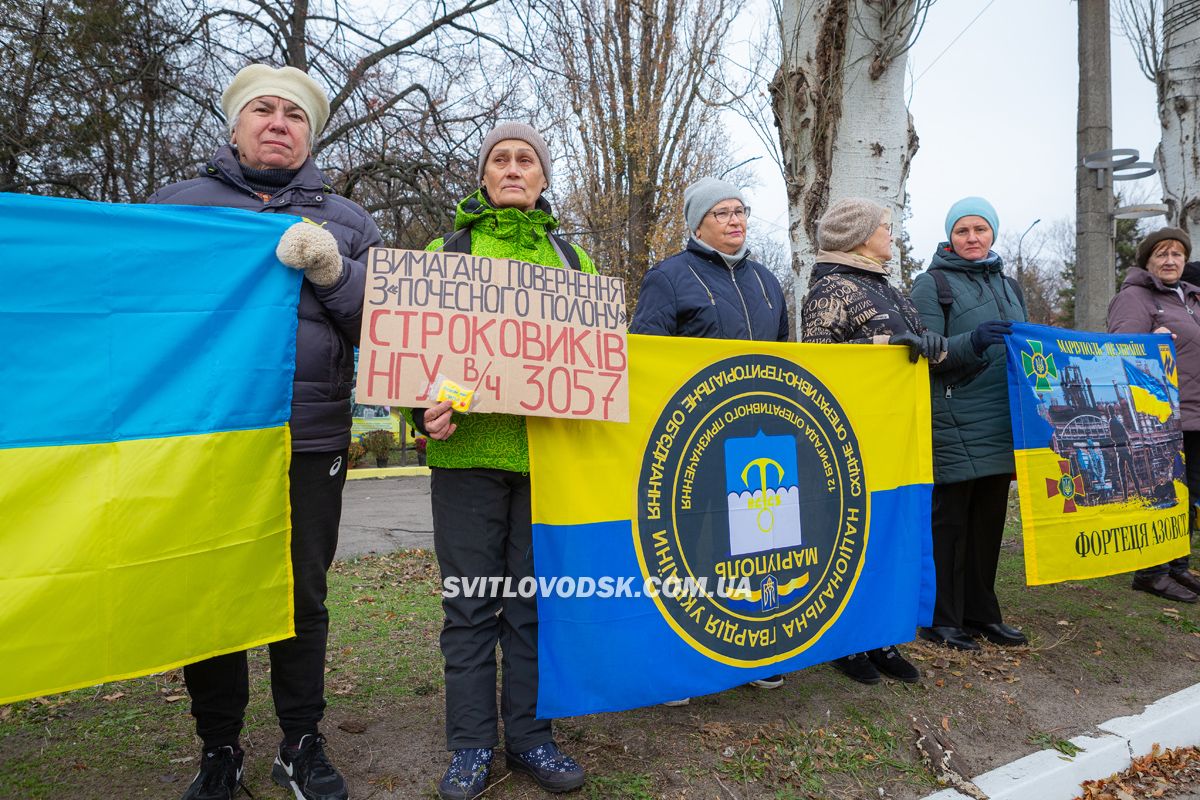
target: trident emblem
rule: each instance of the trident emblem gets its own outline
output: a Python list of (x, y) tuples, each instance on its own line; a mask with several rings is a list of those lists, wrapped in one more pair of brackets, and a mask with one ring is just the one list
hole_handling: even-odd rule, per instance
[[(777, 480), (782, 480), (784, 473), (783, 467), (774, 460), (767, 458), (759, 458), (748, 463), (741, 473), (741, 480), (750, 489), (748, 475), (753, 467), (757, 467), (762, 494), (762, 498), (751, 497), (748, 502), (748, 508), (758, 509), (756, 520), (758, 528), (762, 533), (770, 533), (774, 526), (774, 513), (770, 508), (781, 505), (781, 499), (777, 496), (771, 498), (768, 494), (767, 478), (769, 466), (773, 466), (777, 471)], [(764, 526), (764, 514), (766, 521)]]

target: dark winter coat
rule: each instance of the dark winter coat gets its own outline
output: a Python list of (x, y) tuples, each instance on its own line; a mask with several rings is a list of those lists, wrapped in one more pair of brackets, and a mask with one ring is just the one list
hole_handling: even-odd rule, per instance
[(163, 187), (149, 199), (150, 203), (181, 205), (218, 206), (302, 216), (322, 224), (337, 240), (343, 263), (343, 276), (332, 286), (318, 288), (304, 279), (299, 300), (296, 358), (290, 426), (293, 452), (326, 452), (346, 449), (350, 440), (353, 351), (359, 340), (365, 277), (365, 261), (369, 247), (382, 245), (380, 232), (367, 212), (352, 201), (334, 195), (331, 184), (310, 158), (304, 162), (293, 181), (266, 201), (245, 182), (235, 153), (229, 145), (219, 148), (210, 162), (200, 170), (200, 177)]
[[(971, 334), (980, 323), (990, 320), (1028, 321), (1023, 299), (1004, 276), (1002, 259), (994, 253), (975, 263), (955, 255), (948, 243), (940, 244), (927, 271), (916, 277), (911, 295), (927, 329), (945, 334), (948, 340), (947, 358), (931, 367), (935, 483), (953, 483), (991, 475), (1011, 473), (1014, 469), (1012, 430), (1008, 400), (1005, 346), (996, 344), (976, 355), (971, 343)], [(943, 272), (953, 292), (953, 304), (946, 310), (939, 302), (933, 271)]]
[(1200, 288), (1183, 280), (1179, 283), (1187, 303), (1182, 300), (1174, 288), (1165, 285), (1145, 269), (1132, 267), (1128, 271), (1122, 287), (1110, 302), (1107, 317), (1108, 331), (1114, 333), (1149, 333), (1159, 327), (1165, 327), (1173, 333), (1180, 394), (1180, 411), (1183, 431), (1200, 431), (1200, 318)]
[(634, 316), (630, 325), (630, 333), (638, 334), (768, 341), (787, 341), (790, 329), (785, 300), (778, 280), (763, 265), (745, 258), (732, 267), (728, 266), (718, 253), (706, 250), (690, 239), (685, 249), (654, 266), (643, 279)]
[(905, 332), (924, 333), (925, 327), (918, 312), (909, 299), (888, 283), (886, 275), (847, 265), (821, 262), (814, 265), (808, 292), (803, 300), (801, 313), (802, 341), (814, 343), (885, 343), (892, 335)]

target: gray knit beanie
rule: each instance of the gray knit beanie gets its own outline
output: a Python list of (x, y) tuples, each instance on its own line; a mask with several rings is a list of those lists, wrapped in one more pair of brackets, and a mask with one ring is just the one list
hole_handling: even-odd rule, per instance
[(878, 227), (887, 211), (884, 207), (871, 200), (863, 198), (843, 198), (830, 205), (818, 222), (817, 231), (817, 243), (819, 248), (826, 251), (848, 252), (865, 243)]
[(705, 216), (716, 204), (728, 199), (736, 199), (745, 206), (745, 201), (740, 191), (730, 183), (713, 177), (704, 177), (684, 190), (684, 216), (689, 232), (694, 233), (700, 226)]
[(484, 138), (478, 157), (478, 180), (482, 183), (487, 160), (492, 150), (499, 142), (510, 139), (520, 140), (529, 144), (538, 156), (547, 184), (551, 184), (551, 160), (547, 144), (541, 135), (530, 125), (516, 121), (498, 123)]

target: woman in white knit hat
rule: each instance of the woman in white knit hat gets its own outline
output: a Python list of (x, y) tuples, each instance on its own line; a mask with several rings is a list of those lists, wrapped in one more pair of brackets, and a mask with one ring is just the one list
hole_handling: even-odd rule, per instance
[[(306, 800), (340, 800), (348, 796), (345, 781), (328, 760), (318, 726), (324, 712), (324, 676), (327, 635), (326, 574), (336, 550), (351, 424), (350, 407), (354, 347), (358, 345), (367, 251), (382, 243), (377, 227), (362, 206), (334, 194), (330, 180), (316, 167), (310, 152), (329, 115), (329, 104), (323, 89), (300, 69), (255, 64), (240, 70), (221, 97), (231, 142), (219, 148), (197, 178), (162, 188), (149, 199), (153, 203), (233, 207), (255, 212), (288, 214), (314, 221), (292, 224), (279, 241), (276, 252), (283, 264), (305, 272), (299, 299), (295, 373), (290, 427), (293, 453), (289, 470), (296, 637), (269, 645), (272, 694), (283, 737), (271, 772), (275, 781)], [(183, 668), (203, 751), (200, 769), (183, 800), (227, 800), (240, 790), (244, 753), (239, 742), (249, 690), (245, 652), (217, 656)]]

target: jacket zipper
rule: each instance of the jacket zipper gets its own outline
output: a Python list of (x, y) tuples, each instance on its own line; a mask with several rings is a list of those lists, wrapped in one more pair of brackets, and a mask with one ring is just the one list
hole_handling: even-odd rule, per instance
[(744, 296), (741, 291), (735, 276), (733, 267), (729, 267), (729, 273), (733, 284), (738, 294), (742, 304), (750, 340), (754, 340), (754, 333), (747, 306), (745, 302)]

